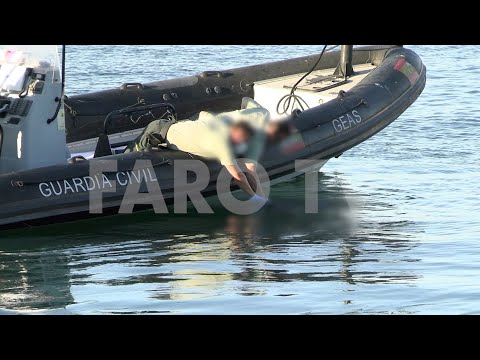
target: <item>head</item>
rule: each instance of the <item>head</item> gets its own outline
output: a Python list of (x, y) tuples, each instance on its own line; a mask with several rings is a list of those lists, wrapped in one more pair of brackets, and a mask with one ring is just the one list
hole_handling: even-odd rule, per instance
[(241, 122), (234, 123), (230, 128), (230, 139), (232, 143), (232, 144), (237, 145), (247, 144), (251, 138), (254, 134), (254, 131), (250, 124), (246, 122), (240, 121)]
[(285, 139), (291, 134), (291, 130), (290, 125), (287, 121), (275, 121), (269, 123), (266, 129), (267, 139), (270, 144), (274, 144), (279, 143)]
[(244, 156), (248, 149), (248, 143), (254, 134), (254, 131), (250, 124), (246, 122), (242, 121), (235, 123), (231, 126), (230, 131), (230, 140), (233, 145), (235, 152), (237, 156)]

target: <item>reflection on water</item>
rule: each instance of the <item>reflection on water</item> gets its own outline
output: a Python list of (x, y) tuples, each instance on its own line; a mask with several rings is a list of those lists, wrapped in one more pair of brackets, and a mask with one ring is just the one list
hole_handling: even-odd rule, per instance
[(1, 274), (0, 283), (0, 308), (13, 309), (63, 308), (73, 302), (73, 298), (70, 291), (70, 278), (69, 261), (68, 257), (60, 251), (37, 251), (31, 252), (13, 250), (16, 252), (0, 251), (0, 270)]
[[(159, 215), (143, 213), (116, 218), (110, 218), (10, 233), (7, 241), (0, 241), (0, 309), (19, 310), (65, 309), (66, 313), (161, 313), (176, 312), (243, 313), (256, 309), (262, 312), (306, 312), (306, 307), (298, 299), (305, 290), (314, 299), (333, 287), (345, 288), (344, 304), (351, 303), (350, 295), (360, 284), (413, 284), (418, 276), (413, 272), (402, 269), (401, 263), (417, 261), (407, 253), (416, 244), (410, 237), (416, 224), (408, 222), (383, 222), (364, 218), (356, 209), (359, 205), (381, 208), (392, 206), (387, 203), (369, 203), (370, 199), (349, 189), (340, 174), (324, 175), (319, 178), (319, 213), (304, 215), (304, 178), (272, 188), (273, 205), (252, 216), (237, 216), (217, 208), (215, 215)], [(275, 311), (272, 300), (284, 296), (284, 309)], [(228, 302), (228, 306), (222, 308), (222, 302)]]

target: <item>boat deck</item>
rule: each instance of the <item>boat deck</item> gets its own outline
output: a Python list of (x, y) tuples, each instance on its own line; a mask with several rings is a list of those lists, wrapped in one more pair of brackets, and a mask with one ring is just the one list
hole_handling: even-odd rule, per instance
[[(300, 83), (297, 88), (295, 94), (305, 101), (309, 107), (314, 107), (327, 102), (337, 97), (340, 91), (347, 91), (354, 87), (368, 75), (377, 66), (369, 64), (362, 64), (354, 66), (355, 75), (344, 81), (341, 79), (335, 79), (331, 76), (336, 69), (326, 69), (315, 71)], [(287, 115), (279, 115), (277, 112), (277, 106), (282, 98), (290, 93), (292, 88), (295, 84), (305, 73), (292, 75), (256, 82), (254, 86), (255, 100), (270, 111), (273, 119), (279, 120), (291, 113), (293, 106), (288, 109)]]
[[(295, 94), (300, 96), (307, 103), (309, 107), (314, 107), (327, 102), (337, 97), (340, 90), (347, 91), (356, 85), (368, 75), (368, 73), (377, 67), (368, 63), (354, 66), (355, 75), (351, 77), (343, 83), (339, 83), (342, 79), (333, 81), (329, 76), (333, 74), (335, 70), (334, 68), (315, 71), (300, 83)], [(269, 110), (273, 120), (280, 120), (287, 115), (278, 115), (277, 110), (277, 105), (281, 98), (290, 93), (292, 87), (305, 73), (302, 73), (293, 75), (256, 82), (254, 85), (255, 100), (261, 105)], [(72, 155), (73, 156), (81, 155), (87, 157), (92, 157), (98, 139), (96, 138), (73, 143), (68, 145)], [(143, 129), (138, 129), (109, 136), (112, 144), (130, 141), (134, 139), (141, 133)], [(324, 81), (315, 81), (323, 78)]]

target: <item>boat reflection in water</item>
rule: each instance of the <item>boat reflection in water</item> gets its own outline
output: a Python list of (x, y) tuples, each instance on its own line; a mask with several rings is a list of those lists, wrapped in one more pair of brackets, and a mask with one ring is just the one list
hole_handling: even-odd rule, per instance
[[(0, 241), (0, 311), (20, 311), (43, 310), (72, 313), (159, 313), (206, 312), (211, 313), (234, 312), (273, 312), (276, 298), (308, 294), (308, 302), (323, 302), (332, 298), (347, 304), (358, 284), (412, 284), (419, 277), (401, 264), (415, 261), (408, 252), (417, 242), (408, 236), (415, 224), (363, 218), (355, 203), (380, 209), (393, 206), (350, 190), (339, 173), (319, 177), (319, 214), (305, 214), (303, 177), (272, 188), (273, 205), (252, 216), (237, 216), (218, 208), (215, 215), (156, 215), (152, 213), (140, 213), (121, 217), (97, 219), (79, 224), (67, 224), (10, 233)], [(303, 312), (297, 301), (289, 310), (282, 304), (284, 311)], [(246, 304), (243, 299), (248, 296), (258, 297)]]

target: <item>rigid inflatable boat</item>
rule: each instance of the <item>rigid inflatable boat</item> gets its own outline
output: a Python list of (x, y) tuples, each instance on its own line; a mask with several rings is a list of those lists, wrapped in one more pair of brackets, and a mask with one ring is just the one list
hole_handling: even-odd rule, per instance
[[(269, 110), (273, 120), (286, 119), (296, 131), (280, 144), (268, 146), (260, 161), (273, 184), (301, 175), (306, 171), (318, 171), (329, 159), (337, 157), (382, 130), (402, 114), (420, 95), (426, 83), (426, 68), (417, 54), (400, 46), (381, 46), (355, 47), (343, 44), (341, 50), (324, 48), (321, 54), (235, 69), (208, 71), (193, 76), (149, 83), (126, 83), (115, 89), (69, 97), (64, 95), (64, 50), (62, 64), (55, 46), (41, 46), (27, 52), (19, 48), (0, 49), (0, 190), (0, 229), (78, 220), (88, 217), (117, 214), (128, 186), (138, 182), (142, 194), (148, 182), (158, 183), (166, 204), (172, 204), (174, 196), (173, 182), (176, 159), (198, 159), (208, 166), (211, 180), (202, 192), (203, 197), (217, 196), (216, 180), (223, 167), (219, 163), (178, 151), (155, 149), (145, 152), (122, 153), (122, 148), (134, 139), (154, 119), (163, 118), (186, 119), (203, 110), (218, 112), (238, 110), (243, 97), (250, 97)], [(90, 206), (90, 192), (104, 189), (102, 210), (93, 212)], [(97, 175), (91, 173), (92, 165), (101, 165), (104, 160), (116, 160), (117, 168)], [(295, 168), (295, 160), (310, 160), (308, 170)], [(135, 204), (134, 211), (152, 208), (149, 204)]]

